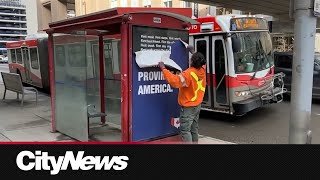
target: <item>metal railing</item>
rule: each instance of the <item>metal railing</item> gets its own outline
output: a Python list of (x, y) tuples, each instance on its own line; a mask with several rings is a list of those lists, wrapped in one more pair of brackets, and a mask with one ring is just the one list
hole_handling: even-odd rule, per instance
[(20, 38), (10, 38), (0, 37), (0, 41), (18, 41), (23, 39)]
[(27, 26), (26, 25), (18, 26), (20, 25), (8, 24), (0, 23), (0, 27), (11, 28), (27, 28)]
[(24, 8), (27, 6), (20, 4), (22, 3), (18, 0), (19, 1), (5, 0), (0, 0), (0, 6), (4, 6), (19, 7)]

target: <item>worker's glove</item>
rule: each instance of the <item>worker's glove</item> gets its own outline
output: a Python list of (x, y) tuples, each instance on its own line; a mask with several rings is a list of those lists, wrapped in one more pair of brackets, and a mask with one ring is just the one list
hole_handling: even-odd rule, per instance
[(187, 48), (190, 53), (193, 54), (195, 53), (194, 48), (192, 45), (188, 45)]
[(165, 69), (165, 64), (161, 61), (162, 62), (158, 62), (160, 63), (158, 64), (161, 69), (161, 70)]

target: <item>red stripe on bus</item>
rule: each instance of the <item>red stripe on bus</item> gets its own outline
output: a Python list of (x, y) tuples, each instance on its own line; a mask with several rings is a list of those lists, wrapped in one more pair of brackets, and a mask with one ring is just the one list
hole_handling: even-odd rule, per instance
[(12, 42), (7, 42), (6, 44), (6, 48), (21, 48), (22, 46), (27, 47), (36, 47), (38, 45), (38, 41), (36, 40), (24, 40), (20, 41)]
[[(245, 86), (251, 86), (260, 87), (264, 85), (265, 81), (271, 80), (273, 78), (274, 74), (274, 68), (272, 68), (272, 71), (265, 76), (260, 78), (257, 78), (257, 77), (252, 80), (251, 81), (252, 76), (248, 75), (239, 75), (238, 73), (237, 77), (226, 76), (226, 87), (229, 88), (235, 88)], [(217, 83), (219, 83), (220, 82), (216, 82), (216, 75), (214, 74), (207, 74), (207, 85), (210, 86), (217, 87)]]

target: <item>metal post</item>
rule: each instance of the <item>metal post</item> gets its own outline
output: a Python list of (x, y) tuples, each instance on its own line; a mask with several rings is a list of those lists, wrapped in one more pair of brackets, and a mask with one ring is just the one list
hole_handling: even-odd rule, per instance
[(315, 40), (316, 26), (317, 18), (313, 16), (313, 6), (314, 0), (294, 0), (295, 33), (294, 46), (293, 62), (292, 71), (293, 72), (292, 77), (291, 108), (291, 112), (289, 132), (289, 144), (304, 144), (311, 143), (311, 133), (310, 128), (311, 114), (313, 77)]
[(121, 121), (122, 141), (125, 142), (129, 142), (130, 140), (129, 126), (132, 126), (129, 122), (129, 118), (130, 114), (129, 109), (129, 76), (129, 55), (130, 51), (129, 46), (129, 26), (126, 22), (121, 25), (121, 99), (122, 97), (121, 106)]
[[(100, 35), (99, 38), (99, 58), (100, 76), (100, 86), (101, 106), (101, 112), (104, 113), (105, 113), (105, 87), (104, 70), (104, 46), (103, 35)], [(101, 124), (105, 124), (106, 123), (106, 119), (105, 116), (101, 116)]]
[(51, 102), (52, 120), (52, 128), (51, 132), (57, 132), (56, 121), (56, 107), (55, 96), (56, 98), (55, 91), (55, 76), (54, 57), (54, 39), (51, 30), (47, 32), (48, 34), (48, 53), (49, 71), (50, 88), (51, 98)]

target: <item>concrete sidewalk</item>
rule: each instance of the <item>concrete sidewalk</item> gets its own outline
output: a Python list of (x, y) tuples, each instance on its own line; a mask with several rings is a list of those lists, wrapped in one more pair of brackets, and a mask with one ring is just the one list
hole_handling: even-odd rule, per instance
[[(4, 90), (4, 86), (0, 81), (0, 141), (3, 142), (75, 142), (77, 141), (67, 136), (60, 133), (51, 133), (51, 112), (50, 97), (47, 95), (39, 92), (38, 101), (38, 106), (35, 106), (35, 96), (31, 94), (25, 96), (24, 107), (19, 106), (21, 101), (16, 99), (16, 93), (7, 90), (6, 100), (2, 100)], [(232, 143), (204, 136), (200, 136), (199, 144), (234, 144)]]

